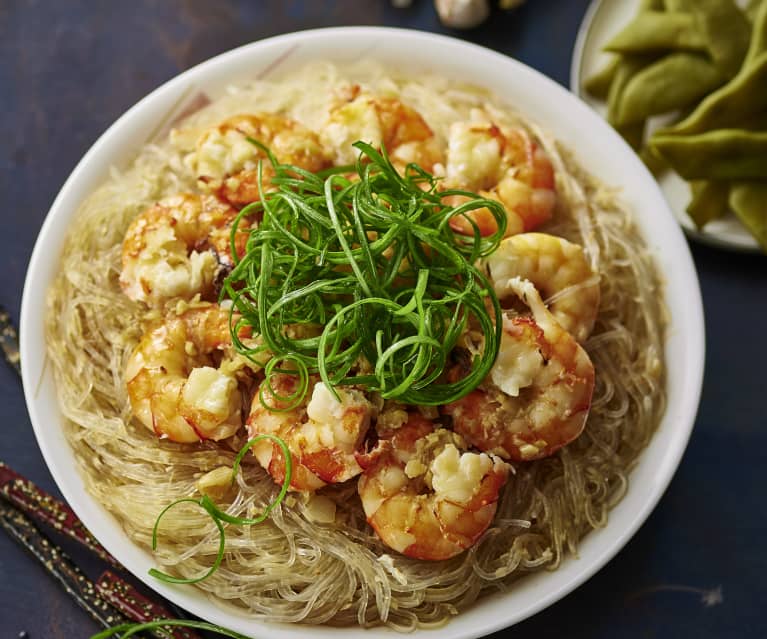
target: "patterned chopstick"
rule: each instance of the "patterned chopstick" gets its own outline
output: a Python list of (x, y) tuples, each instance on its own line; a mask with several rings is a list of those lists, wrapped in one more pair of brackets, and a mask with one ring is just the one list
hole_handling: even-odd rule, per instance
[(85, 527), (71, 508), (47, 493), (0, 461), (0, 495), (13, 505), (28, 515), (49, 526), (53, 529), (73, 539), (114, 567), (121, 568), (119, 562), (107, 552)]
[[(95, 584), (82, 574), (74, 563), (34, 525), (27, 515), (31, 516), (81, 544), (100, 558), (115, 567), (123, 568), (88, 531), (71, 508), (42, 490), (20, 475), (6, 464), (0, 461), (0, 496), (10, 505), (4, 507), (2, 524), (10, 534), (42, 562), (47, 569), (97, 622), (102, 619), (94, 615), (106, 605), (114, 617), (115, 608), (130, 621), (143, 622), (177, 617), (163, 605), (146, 598), (131, 584), (112, 572), (106, 570)], [(199, 634), (178, 626), (151, 635), (168, 639), (199, 639)], [(50, 561), (41, 557), (43, 549), (52, 554)], [(66, 559), (60, 567), (54, 559), (63, 555)], [(82, 584), (79, 592), (70, 583)]]
[(0, 525), (41, 563), (47, 572), (56, 579), (83, 610), (104, 628), (129, 622), (129, 620), (116, 610), (99, 595), (93, 582), (85, 576), (66, 554), (43, 534), (28, 517), (11, 506), (0, 504)]
[[(148, 622), (171, 618), (172, 614), (162, 606), (145, 597), (130, 584), (111, 571), (105, 570), (96, 582), (96, 587), (101, 597), (134, 621), (143, 622)], [(162, 637), (170, 637), (174, 639), (200, 639), (198, 634), (192, 630), (176, 626), (165, 628)]]
[[(56, 530), (67, 535), (116, 567), (122, 567), (88, 532), (70, 508), (39, 489), (31, 482), (23, 478), (0, 461), (0, 495), (7, 503), (0, 501), (0, 525), (43, 564), (44, 568), (61, 584), (78, 605), (105, 628), (132, 621), (140, 623), (178, 617), (161, 604), (152, 601), (140, 593), (134, 586), (111, 571), (105, 571), (95, 583), (82, 573), (73, 561), (35, 525), (28, 515), (38, 518)], [(160, 639), (199, 639), (199, 635), (192, 630), (179, 627), (169, 627), (149, 634)], [(40, 502), (45, 504), (44, 510), (39, 507)]]
[(5, 360), (14, 368), (19, 375), (21, 375), (19, 345), (17, 332), (10, 319), (9, 313), (4, 309), (0, 307), (0, 347), (3, 352)]

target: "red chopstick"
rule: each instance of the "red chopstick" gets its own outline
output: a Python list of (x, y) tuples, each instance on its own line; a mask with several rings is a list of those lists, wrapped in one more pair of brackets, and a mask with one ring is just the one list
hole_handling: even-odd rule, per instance
[(55, 530), (71, 538), (114, 567), (121, 568), (119, 562), (107, 552), (85, 527), (70, 507), (44, 491), (0, 461), (0, 495), (17, 508)]

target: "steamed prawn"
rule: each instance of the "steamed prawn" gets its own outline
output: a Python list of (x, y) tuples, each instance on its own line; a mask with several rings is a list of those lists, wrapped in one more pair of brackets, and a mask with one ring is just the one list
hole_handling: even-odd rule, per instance
[(216, 366), (216, 362), (231, 345), (230, 320), (229, 311), (212, 304), (196, 304), (179, 313), (172, 313), (146, 332), (128, 360), (126, 371), (127, 389), (134, 416), (145, 426), (161, 437), (177, 442), (195, 442), (205, 439), (219, 440), (231, 436), (242, 426), (242, 397), (237, 378)]
[(577, 341), (582, 342), (589, 336), (596, 320), (600, 297), (599, 275), (593, 271), (581, 246), (570, 242), (561, 237), (540, 233), (525, 233), (506, 238), (494, 252), (484, 261), (496, 294), (500, 300), (514, 291), (508, 284), (516, 276), (531, 282), (547, 301), (549, 309), (562, 328), (573, 335)]
[(516, 278), (508, 280), (507, 287), (530, 307), (533, 316), (505, 316), (499, 354), (484, 384), (464, 397), (441, 408), (443, 414), (451, 417), (453, 429), (479, 450), (494, 453), (505, 459), (528, 461), (549, 456), (578, 437), (585, 427), (594, 387), (595, 371), (588, 354), (568, 332), (564, 330), (544, 304), (532, 283)]
[[(270, 180), (274, 175), (274, 170), (263, 150), (249, 140), (255, 140), (267, 147), (280, 163), (293, 165), (311, 172), (316, 172), (331, 165), (317, 135), (299, 122), (280, 115), (265, 113), (236, 115), (209, 129), (198, 139), (195, 152), (190, 157), (191, 167), (197, 175), (201, 187), (238, 207), (260, 200), (260, 189), (271, 190)], [(261, 183), (259, 179), (258, 165), (261, 160)]]
[[(500, 202), (506, 210), (507, 218), (506, 236), (532, 230), (552, 218), (557, 199), (553, 166), (545, 151), (535, 142), (528, 131), (521, 127), (502, 128), (493, 122), (487, 121), (482, 112), (475, 110), (471, 121), (453, 123), (449, 129), (446, 171), (444, 184), (446, 188), (467, 190)], [(474, 223), (482, 236), (492, 235), (498, 228), (496, 220), (486, 207), (467, 212), (467, 217), (454, 217), (450, 224), (454, 231), (468, 235), (474, 234)], [(452, 203), (459, 204), (463, 196), (453, 196)]]
[(466, 446), (460, 436), (444, 429), (435, 430), (435, 425), (417, 413), (410, 413), (405, 424), (398, 428), (382, 431), (377, 449), (360, 458), (365, 468), (358, 485), (358, 490), (368, 522), (387, 546), (410, 557), (426, 560), (444, 560), (459, 554), (473, 545), (491, 523), (496, 511), (499, 493), (507, 478), (508, 466), (497, 457), (482, 453), (465, 452)]
[[(212, 196), (181, 193), (161, 200), (137, 216), (127, 230), (122, 247), (122, 266), (120, 284), (125, 294), (132, 300), (143, 302), (151, 306), (161, 306), (165, 301), (176, 298), (191, 299), (196, 293), (207, 299), (214, 296), (214, 286), (222, 265), (230, 265), (232, 261), (230, 237), (232, 223), (237, 213), (234, 208)], [(239, 254), (243, 254), (249, 220), (244, 220), (238, 229), (235, 242)]]
[(418, 112), (398, 99), (373, 95), (354, 85), (337, 105), (332, 108), (321, 134), (322, 143), (334, 152), (334, 160), (338, 165), (351, 164), (356, 160), (358, 152), (351, 145), (359, 139), (379, 149), (384, 146), (396, 168), (402, 172), (408, 163), (415, 163), (430, 172), (435, 164), (444, 161), (442, 146), (432, 130)]
[[(246, 425), (250, 439), (262, 434), (276, 435), (285, 442), (291, 453), (293, 468), (291, 490), (313, 491), (329, 483), (339, 483), (356, 476), (362, 471), (355, 456), (361, 447), (375, 409), (359, 389), (337, 387), (338, 400), (323, 382), (311, 379), (311, 398), (293, 407), (290, 397), (295, 394), (299, 383), (298, 375), (274, 374), (263, 383), (254, 397)], [(252, 449), (259, 462), (270, 474), (277, 483), (283, 483), (285, 475), (285, 462), (281, 448), (271, 441), (263, 440), (254, 445)]]

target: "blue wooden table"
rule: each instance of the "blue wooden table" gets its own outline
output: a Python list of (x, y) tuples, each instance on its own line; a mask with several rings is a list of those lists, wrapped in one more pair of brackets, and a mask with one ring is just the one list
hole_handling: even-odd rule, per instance
[[(35, 238), (53, 198), (75, 164), (107, 126), (142, 96), (182, 70), (223, 51), (265, 37), (294, 30), (348, 24), (388, 25), (449, 33), (511, 55), (566, 85), (574, 39), (588, 0), (529, 0), (523, 8), (508, 14), (495, 13), (484, 27), (457, 33), (440, 27), (429, 0), (416, 0), (410, 9), (394, 9), (387, 0), (168, 0), (162, 1), (4, 0), (0, 4), (0, 220), (0, 302), (17, 321), (25, 271)], [(706, 372), (701, 406), (689, 448), (668, 491), (651, 517), (625, 549), (589, 582), (557, 604), (513, 628), (493, 635), (518, 639), (569, 638), (766, 637), (767, 511), (765, 499), (767, 456), (767, 257), (723, 252), (692, 243), (692, 250), (701, 279), (707, 324)], [(15, 638), (25, 630), (31, 639), (86, 638), (98, 629), (39, 567), (4, 535), (0, 533), (0, 638)], [(50, 492), (57, 493), (32, 435), (19, 383), (10, 368), (0, 364), (0, 458)], [(79, 552), (74, 553), (85, 567), (91, 565)]]

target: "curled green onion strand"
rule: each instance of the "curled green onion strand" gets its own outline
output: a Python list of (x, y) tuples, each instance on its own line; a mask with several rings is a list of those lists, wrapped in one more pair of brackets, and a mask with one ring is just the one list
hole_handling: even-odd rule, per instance
[(157, 519), (153, 528), (152, 543), (152, 550), (157, 550), (157, 534), (160, 521), (167, 512), (174, 507), (182, 503), (192, 503), (197, 505), (204, 509), (210, 516), (218, 529), (219, 537), (219, 545), (216, 558), (208, 571), (201, 576), (193, 578), (182, 578), (167, 574), (153, 568), (148, 571), (149, 575), (165, 582), (177, 584), (191, 584), (200, 582), (206, 579), (214, 573), (219, 567), (223, 559), (225, 550), (225, 532), (221, 522), (209, 508), (210, 501), (207, 496), (203, 496), (201, 499), (185, 498), (174, 501), (163, 509)]
[(216, 557), (210, 569), (201, 576), (190, 578), (181, 578), (163, 572), (153, 568), (148, 571), (150, 575), (166, 583), (183, 584), (189, 584), (198, 583), (210, 577), (220, 566), (223, 560), (225, 551), (225, 530), (222, 522), (237, 525), (255, 525), (264, 521), (270, 514), (275, 507), (283, 501), (290, 486), (292, 475), (292, 459), (290, 451), (286, 443), (277, 436), (270, 434), (262, 434), (248, 441), (238, 453), (233, 464), (231, 480), (234, 484), (243, 457), (257, 442), (264, 440), (271, 440), (278, 444), (282, 450), (285, 462), (285, 476), (280, 490), (276, 498), (270, 502), (259, 516), (254, 518), (243, 518), (230, 515), (218, 508), (208, 496), (204, 494), (200, 499), (188, 498), (181, 498), (171, 503), (162, 510), (155, 521), (152, 534), (152, 550), (156, 552), (158, 541), (158, 531), (161, 520), (169, 510), (181, 503), (192, 503), (203, 509), (211, 518), (218, 529), (219, 537), (219, 543)]
[(180, 619), (167, 619), (141, 623), (131, 623), (114, 626), (91, 636), (90, 639), (108, 639), (111, 637), (118, 637), (121, 639), (126, 639), (143, 631), (159, 631), (161, 632), (169, 627), (180, 627), (210, 631), (222, 636), (234, 639), (250, 639), (246, 636), (241, 634), (214, 624), (199, 621)]
[[(280, 362), (267, 367), (266, 376), (279, 372), (300, 375), (299, 390), (289, 398), (291, 406), (300, 402), (308, 389), (308, 375), (318, 375), (331, 389), (338, 385), (358, 384), (387, 398), (418, 405), (438, 405), (457, 400), (476, 388), (489, 372), (498, 352), (502, 327), (500, 306), (491, 286), (474, 263), (495, 250), (506, 232), (506, 213), (501, 203), (463, 191), (438, 189), (438, 179), (412, 163), (399, 175), (386, 154), (361, 141), (354, 145), (360, 152), (352, 180), (348, 176), (353, 167), (341, 167), (314, 174), (291, 165), (281, 164), (260, 142), (249, 140), (265, 152), (273, 169), (272, 192), (260, 187), (261, 200), (242, 209), (232, 230), (232, 245), (238, 224), (247, 214), (258, 213), (262, 221), (250, 230), (245, 255), (240, 259), (233, 250), (235, 265), (223, 284), (222, 296), (233, 300), (233, 312), (240, 317), (232, 325), (233, 343), (242, 354), (259, 364), (272, 356)], [(484, 334), (484, 347), (463, 379), (444, 381), (449, 354), (468, 325)], [(497, 232), (484, 238), (469, 213), (487, 207), (497, 223)], [(458, 215), (468, 220), (475, 233), (466, 236), (454, 233), (448, 223)], [(245, 344), (236, 334), (246, 325), (260, 338), (255, 346)], [(448, 204), (455, 195), (466, 196), (458, 206)]]

